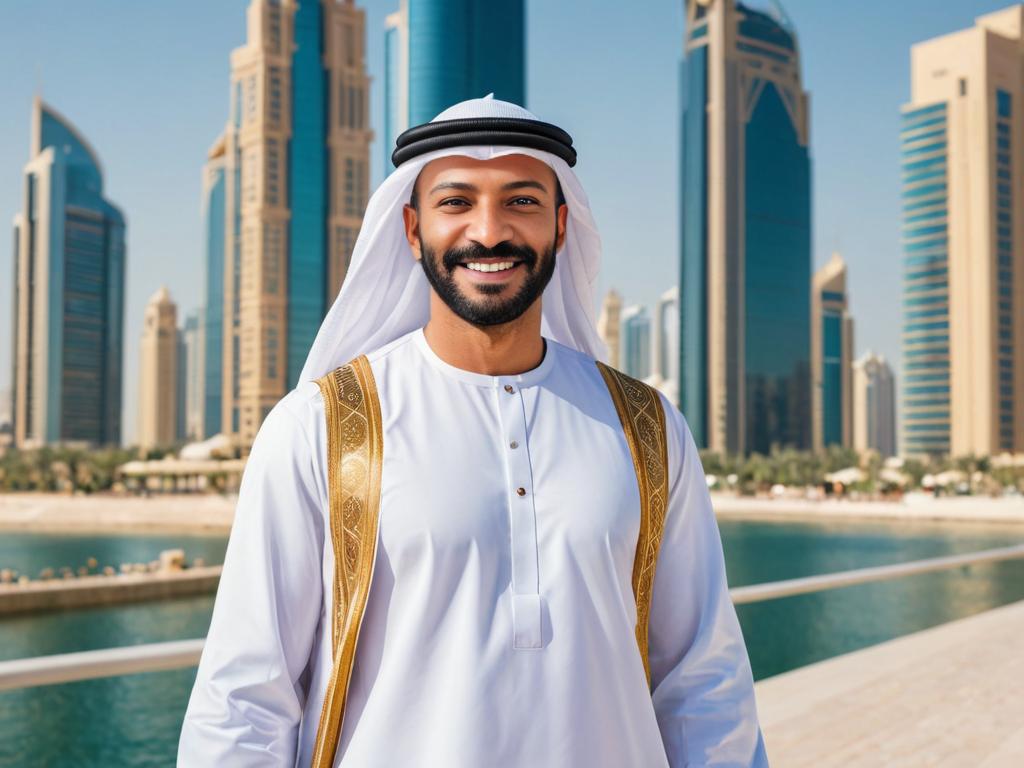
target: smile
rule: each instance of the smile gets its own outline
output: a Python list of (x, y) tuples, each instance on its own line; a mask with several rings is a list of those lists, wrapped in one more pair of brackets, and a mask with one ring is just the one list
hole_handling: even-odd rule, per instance
[(497, 272), (509, 270), (517, 266), (519, 262), (511, 261), (505, 262), (488, 263), (474, 262), (470, 262), (462, 265), (471, 270), (479, 272)]

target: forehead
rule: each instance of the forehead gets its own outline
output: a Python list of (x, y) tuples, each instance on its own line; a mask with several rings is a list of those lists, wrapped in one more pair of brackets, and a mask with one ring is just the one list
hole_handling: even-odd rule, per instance
[(545, 162), (530, 156), (518, 154), (512, 154), (486, 160), (456, 155), (435, 159), (426, 164), (417, 178), (416, 187), (421, 194), (428, 194), (434, 185), (444, 182), (465, 182), (482, 188), (493, 184), (497, 185), (515, 181), (535, 181), (543, 184), (549, 192), (553, 192), (556, 179), (555, 171)]

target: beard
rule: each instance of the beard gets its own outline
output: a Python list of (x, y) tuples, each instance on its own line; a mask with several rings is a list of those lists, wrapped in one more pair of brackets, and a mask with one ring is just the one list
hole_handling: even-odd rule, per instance
[[(489, 249), (477, 243), (467, 247), (449, 249), (440, 256), (421, 239), (421, 264), (430, 285), (447, 306), (461, 319), (475, 326), (492, 326), (508, 323), (520, 317), (541, 295), (555, 273), (555, 241), (540, 257), (532, 247), (503, 242)], [(486, 257), (500, 257), (520, 261), (528, 275), (514, 296), (504, 300), (497, 297), (506, 287), (501, 283), (483, 283), (475, 286), (475, 291), (483, 297), (478, 299), (468, 296), (456, 283), (454, 274), (459, 265)]]

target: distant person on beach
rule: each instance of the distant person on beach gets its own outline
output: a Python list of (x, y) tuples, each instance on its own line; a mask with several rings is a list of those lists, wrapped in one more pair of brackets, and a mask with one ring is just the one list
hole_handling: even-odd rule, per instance
[[(681, 413), (657, 391), (598, 362), (604, 353), (594, 325), (593, 298), (599, 271), (600, 241), (585, 193), (572, 169), (577, 155), (568, 134), (516, 105), (489, 98), (466, 101), (398, 137), (393, 172), (370, 199), (343, 287), (316, 337), (297, 386), (265, 417), (245, 469), (213, 618), (181, 733), (178, 764), (184, 768), (210, 766), (636, 768), (768, 765), (756, 711), (750, 663), (728, 590), (721, 544), (696, 446)], [(637, 188), (637, 206), (643, 206), (643, 180), (622, 179)]]

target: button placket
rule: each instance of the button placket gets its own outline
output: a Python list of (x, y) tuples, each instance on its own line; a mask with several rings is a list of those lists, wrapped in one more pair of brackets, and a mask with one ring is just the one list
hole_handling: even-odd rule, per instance
[(504, 438), (507, 488), (506, 492), (509, 506), (511, 538), (513, 647), (517, 649), (538, 649), (542, 647), (542, 632), (541, 627), (542, 603), (539, 591), (538, 548), (535, 509), (533, 498), (532, 473), (526, 441), (526, 416), (522, 393), (517, 385), (502, 382), (498, 393), (499, 412)]

